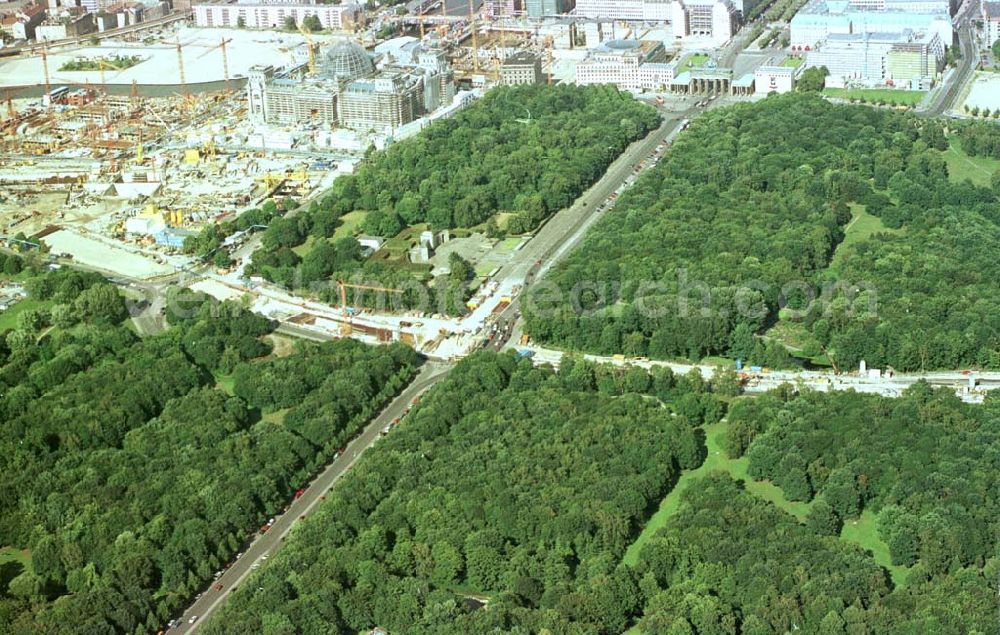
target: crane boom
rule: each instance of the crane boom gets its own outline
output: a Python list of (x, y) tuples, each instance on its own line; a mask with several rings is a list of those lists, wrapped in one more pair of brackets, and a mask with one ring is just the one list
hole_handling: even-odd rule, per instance
[(315, 75), (315, 57), (313, 40), (308, 30), (301, 23), (296, 25), (306, 41), (308, 52), (308, 67), (310, 75)]
[(226, 48), (227, 40), (221, 38), (220, 47), (222, 54), (223, 67), (224, 75), (225, 91), (227, 95), (231, 92), (227, 50)]
[(474, 6), (473, 0), (469, 0), (469, 16), (472, 39), (473, 64), (474, 72), (478, 73), (480, 71), (477, 26), (475, 19)]
[(178, 37), (176, 41), (176, 47), (178, 62), (179, 80), (185, 100), (188, 100), (190, 96), (186, 84), (182, 50), (182, 46)]
[(346, 283), (342, 280), (336, 280), (340, 297), (341, 309), (344, 314), (347, 315), (347, 308), (346, 289), (351, 288), (363, 290), (369, 290), (396, 293), (402, 293), (403, 290), (378, 286)]
[[(41, 54), (43, 65), (46, 95), (50, 95), (51, 90), (48, 61), (47, 46), (43, 44), (41, 51)], [(49, 101), (48, 108), (51, 112), (52, 106), (52, 101), (50, 96)]]

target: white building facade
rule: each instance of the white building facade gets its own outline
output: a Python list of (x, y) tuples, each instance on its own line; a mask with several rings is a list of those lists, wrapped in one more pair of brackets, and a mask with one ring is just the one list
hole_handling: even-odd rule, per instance
[(251, 3), (242, 2), (231, 4), (197, 4), (192, 6), (196, 27), (237, 27), (241, 22), (247, 28), (281, 28), (288, 17), (294, 18), (297, 24), (301, 24), (307, 16), (317, 16), (324, 29), (351, 31), (358, 27), (362, 9), (355, 4), (331, 5), (257, 2)]

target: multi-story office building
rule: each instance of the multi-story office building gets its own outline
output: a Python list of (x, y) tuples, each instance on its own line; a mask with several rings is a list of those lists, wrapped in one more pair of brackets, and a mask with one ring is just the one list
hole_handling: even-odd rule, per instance
[(833, 34), (900, 34), (907, 31), (935, 33), (945, 46), (950, 46), (952, 42), (951, 0), (811, 0), (791, 19), (791, 46), (795, 49), (809, 50)]
[(247, 28), (281, 28), (288, 17), (294, 18), (297, 24), (301, 24), (307, 16), (317, 16), (324, 29), (352, 31), (361, 26), (362, 12), (360, 6), (355, 4), (316, 4), (264, 1), (241, 1), (231, 2), (193, 5), (195, 24), (200, 27), (236, 27), (241, 24)]
[(1000, 38), (1000, 2), (981, 2), (981, 18), (983, 22), (986, 43), (989, 47)]
[(538, 56), (524, 51), (520, 51), (502, 61), (500, 69), (500, 83), (506, 85), (534, 84), (542, 82), (541, 60)]
[(588, 58), (578, 64), (576, 70), (576, 83), (580, 85), (601, 84), (612, 84), (624, 90), (667, 90), (675, 77), (676, 63), (667, 61), (667, 56), (662, 42), (627, 40), (612, 40), (604, 43), (591, 52)]
[[(623, 21), (664, 22), (674, 22), (676, 17), (675, 13), (676, 9), (674, 0), (577, 0), (575, 13), (579, 16), (596, 19)], [(732, 0), (731, 4), (737, 13), (742, 16), (758, 4), (761, 0)], [(696, 6), (712, 6), (712, 1), (703, 0), (699, 3), (681, 3)]]
[(573, 0), (523, 0), (524, 10), (528, 17), (537, 18), (548, 16), (562, 15), (567, 13), (574, 8)]
[(944, 47), (935, 33), (916, 34), (908, 31), (903, 33), (886, 33), (832, 34), (806, 55), (806, 65), (810, 67), (825, 66), (828, 70), (827, 85), (837, 87), (849, 85), (875, 85), (894, 84), (924, 79), (932, 80), (937, 78), (944, 61)]

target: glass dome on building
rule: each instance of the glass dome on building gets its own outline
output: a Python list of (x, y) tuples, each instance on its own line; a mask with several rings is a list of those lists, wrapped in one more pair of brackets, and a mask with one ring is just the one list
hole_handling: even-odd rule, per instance
[(348, 81), (373, 74), (375, 69), (371, 58), (365, 50), (359, 44), (349, 41), (345, 41), (335, 44), (327, 49), (320, 62), (318, 73), (328, 79), (344, 80)]

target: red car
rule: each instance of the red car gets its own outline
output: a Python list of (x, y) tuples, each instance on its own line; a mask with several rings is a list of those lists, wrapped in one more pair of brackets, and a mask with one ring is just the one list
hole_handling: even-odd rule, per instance
[(305, 489), (299, 489), (295, 492), (294, 497), (294, 499), (298, 499), (305, 493)]

